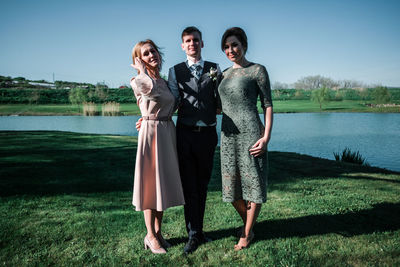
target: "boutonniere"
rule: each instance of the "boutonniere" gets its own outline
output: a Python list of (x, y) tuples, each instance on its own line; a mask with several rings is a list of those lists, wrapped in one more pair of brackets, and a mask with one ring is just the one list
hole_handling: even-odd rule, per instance
[(208, 76), (212, 81), (216, 81), (217, 79), (218, 72), (217, 69), (216, 69), (212, 67), (211, 66), (209, 73), (208, 72)]

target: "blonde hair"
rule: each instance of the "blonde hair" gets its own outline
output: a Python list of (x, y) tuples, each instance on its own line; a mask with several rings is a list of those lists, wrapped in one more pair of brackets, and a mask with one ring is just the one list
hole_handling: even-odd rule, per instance
[(141, 58), (141, 49), (145, 44), (149, 44), (150, 45), (156, 50), (159, 55), (160, 58), (159, 69), (157, 70), (161, 71), (163, 60), (163, 53), (160, 52), (160, 48), (151, 40), (150, 39), (146, 39), (146, 40), (138, 42), (133, 48), (132, 51), (132, 56), (133, 64), (135, 64), (135, 58)]

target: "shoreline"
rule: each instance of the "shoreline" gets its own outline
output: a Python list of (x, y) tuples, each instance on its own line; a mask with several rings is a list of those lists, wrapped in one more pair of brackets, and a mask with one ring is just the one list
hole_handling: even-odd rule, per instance
[[(324, 104), (321, 111), (318, 103), (307, 100), (274, 100), (274, 113), (280, 114), (281, 113), (287, 114), (292, 113), (375, 113), (400, 113), (400, 106), (397, 100), (389, 104), (379, 104), (366, 103), (365, 101), (355, 100), (331, 101)], [(26, 104), (0, 104), (0, 116), (83, 116), (82, 106), (67, 104), (36, 104), (32, 105)], [(140, 116), (140, 110), (136, 103), (121, 103), (120, 106), (119, 111), (123, 116), (136, 115)], [(258, 103), (258, 111), (261, 115), (263, 111), (260, 107), (260, 103)], [(100, 112), (101, 108), (100, 104), (96, 104), (97, 111)]]
[[(398, 111), (388, 110), (375, 111), (351, 110), (343, 110), (331, 111), (333, 110), (325, 111), (326, 110), (320, 111), (274, 111), (274, 114), (293, 114), (316, 113), (374, 113), (389, 114), (393, 114), (400, 113), (400, 108)], [(34, 116), (73, 116), (96, 117), (100, 117), (104, 115), (97, 115), (89, 116), (78, 113), (65, 113), (59, 112), (61, 113), (51, 112), (25, 112), (27, 113), (16, 114), (0, 113), (0, 117)], [(125, 112), (125, 114), (112, 116), (105, 116), (103, 117), (137, 116), (141, 116), (141, 114), (136, 112), (128, 113), (130, 112)], [(264, 113), (260, 112), (259, 114), (261, 115)], [(176, 112), (173, 116), (177, 116)], [(220, 115), (222, 114), (217, 114)]]

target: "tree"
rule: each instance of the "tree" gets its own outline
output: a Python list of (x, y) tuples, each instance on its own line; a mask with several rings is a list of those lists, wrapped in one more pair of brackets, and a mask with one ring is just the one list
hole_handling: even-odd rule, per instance
[(102, 83), (98, 82), (97, 84), (96, 82), (95, 88), (98, 89), (108, 89), (108, 87), (104, 82)]
[(13, 83), (13, 81), (11, 77), (9, 76), (5, 77), (7, 76), (1, 76), (0, 74), (0, 88), (7, 88), (12, 87)]
[(30, 106), (32, 103), (36, 103), (36, 105), (40, 97), (40, 91), (36, 89), (35, 90), (34, 89), (28, 97)]
[(80, 107), (81, 104), (87, 100), (87, 94), (86, 90), (79, 88), (74, 88), (69, 91), (69, 102), (70, 100), (71, 104), (75, 104), (78, 105), (78, 111), (81, 112)]
[(296, 90), (296, 91), (294, 95), (294, 99), (300, 99), (298, 100), (303, 99), (304, 99), (304, 94), (303, 90), (300, 89)]
[(338, 82), (340, 88), (349, 88), (347, 89), (354, 88), (358, 88), (363, 87), (363, 84), (360, 82), (353, 80), (342, 80)]
[(316, 75), (314, 76), (310, 76), (304, 77), (298, 80), (294, 85), (296, 89), (311, 89), (330, 88), (337, 87), (338, 83), (330, 78), (324, 77), (320, 75)]
[(377, 104), (386, 103), (387, 103), (390, 101), (391, 97), (389, 90), (388, 91), (387, 87), (380, 86), (376, 88), (375, 88), (372, 94)]
[(13, 79), (19, 82), (24, 82), (27, 80), (23, 77), (16, 77)]
[(275, 99), (279, 99), (281, 96), (281, 91), (278, 89), (276, 89), (272, 91), (272, 93)]
[(324, 88), (316, 89), (312, 91), (311, 96), (311, 100), (315, 102), (319, 103), (320, 109), (321, 112), (322, 110), (322, 104), (330, 100), (329, 95), (329, 89), (325, 87)]
[(272, 89), (289, 89), (289, 85), (285, 83), (278, 82), (274, 82), (272, 85)]
[(107, 98), (107, 93), (105, 89), (96, 88), (95, 91), (95, 96), (102, 102), (104, 102)]

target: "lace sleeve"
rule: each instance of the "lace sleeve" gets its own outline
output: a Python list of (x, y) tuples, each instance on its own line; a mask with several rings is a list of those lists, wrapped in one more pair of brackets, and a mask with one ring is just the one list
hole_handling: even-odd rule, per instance
[(268, 72), (264, 66), (260, 65), (257, 72), (256, 77), (257, 82), (260, 92), (260, 99), (263, 110), (264, 108), (273, 106), (272, 101), (270, 84)]

